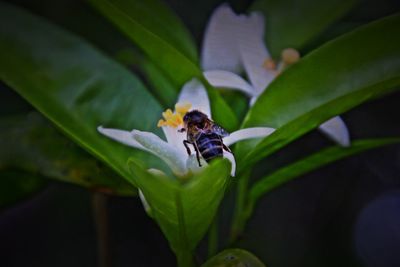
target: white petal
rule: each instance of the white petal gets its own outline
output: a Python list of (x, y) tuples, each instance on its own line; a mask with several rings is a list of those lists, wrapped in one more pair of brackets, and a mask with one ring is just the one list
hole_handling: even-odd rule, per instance
[(214, 70), (212, 71), (206, 71), (205, 70), (204, 75), (208, 82), (213, 86), (219, 88), (217, 87), (228, 88), (238, 90), (244, 93), (248, 96), (250, 97), (254, 96), (254, 88), (246, 81), (243, 78), (236, 74), (232, 72), (221, 70)]
[(233, 154), (228, 152), (224, 150), (223, 153), (223, 157), (227, 159), (231, 162), (231, 176), (233, 177), (235, 176), (236, 168), (236, 162)]
[(276, 72), (267, 69), (264, 65), (266, 60), (272, 58), (264, 43), (264, 18), (260, 13), (254, 12), (248, 17), (244, 16), (240, 17), (241, 21), (238, 28), (238, 33), (241, 37), (237, 39), (241, 56), (241, 60), (244, 66), (247, 75), (252, 85), (259, 94), (265, 90), (265, 89), (272, 81), (276, 76)]
[(139, 189), (138, 191), (140, 200), (141, 200), (143, 207), (148, 215), (151, 217), (152, 217), (152, 213), (151, 208), (146, 199), (141, 190)]
[(191, 103), (192, 107), (192, 110), (196, 109), (204, 113), (209, 117), (211, 118), (211, 113), (210, 104), (207, 92), (204, 86), (201, 82), (196, 79), (192, 79), (184, 85), (181, 91), (178, 99), (178, 103)]
[(342, 119), (338, 116), (336, 116), (325, 122), (319, 126), (319, 130), (325, 134), (331, 139), (340, 145), (346, 147), (350, 145), (350, 140), (349, 133), (347, 127)]
[(249, 103), (250, 107), (252, 107), (258, 98), (259, 95), (256, 95), (251, 98)]
[(163, 177), (167, 178), (167, 175), (162, 171), (158, 169), (154, 168), (150, 168), (149, 170), (148, 168), (148, 172), (156, 176)]
[(201, 156), (200, 158), (200, 162), (202, 166), (200, 167), (198, 163), (197, 158), (194, 151), (188, 158), (186, 164), (187, 168), (194, 174), (199, 173), (203, 170), (204, 167), (208, 165), (208, 164)]
[(239, 141), (246, 140), (244, 139), (259, 138), (265, 137), (267, 136), (274, 132), (275, 130), (274, 128), (264, 127), (254, 127), (252, 128), (247, 128), (236, 131), (232, 133), (228, 136), (223, 138), (223, 141), (225, 145), (229, 146)]
[(186, 140), (187, 135), (184, 131), (183, 133), (177, 131), (180, 129), (168, 126), (163, 126), (162, 129), (166, 138), (168, 143), (180, 150), (182, 154), (187, 154), (186, 148), (184, 147), (183, 142), (185, 140)]
[(204, 70), (211, 70), (220, 69), (240, 73), (241, 71), (240, 55), (238, 50), (237, 41), (237, 16), (227, 4), (224, 4), (216, 8), (211, 17), (206, 28), (202, 46), (201, 65)]
[(148, 150), (139, 143), (133, 138), (132, 133), (131, 131), (120, 130), (118, 129), (104, 128), (100, 125), (97, 129), (100, 133), (114, 140), (126, 145), (143, 150), (148, 151)]
[(151, 153), (160, 158), (167, 164), (176, 175), (182, 176), (187, 173), (186, 164), (187, 155), (182, 153), (179, 149), (172, 145), (164, 141), (154, 134), (149, 132), (145, 132), (134, 130), (132, 133), (134, 139), (144, 147)]
[[(196, 156), (192, 154), (188, 159), (187, 162), (187, 167), (193, 174), (200, 173), (203, 169), (204, 167), (208, 165), (208, 164), (201, 156), (200, 161), (202, 166), (200, 167), (197, 160)], [(228, 152), (224, 150), (223, 153), (223, 157), (228, 159), (231, 163), (231, 176), (234, 177), (235, 175), (236, 168), (236, 164), (235, 159), (233, 154)]]

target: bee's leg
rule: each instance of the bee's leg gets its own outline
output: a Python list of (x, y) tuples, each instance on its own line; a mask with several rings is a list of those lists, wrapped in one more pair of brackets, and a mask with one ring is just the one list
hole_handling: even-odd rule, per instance
[(233, 154), (229, 147), (227, 147), (223, 142), (221, 137), (220, 139), (223, 149), (232, 154)]
[(187, 140), (183, 140), (183, 143), (187, 151), (188, 155), (191, 155), (191, 151), (188, 145), (189, 144), (193, 144)]
[(197, 145), (195, 141), (193, 144), (196, 152), (196, 155), (199, 166), (200, 167), (202, 166), (200, 160), (200, 153)]
[(229, 147), (228, 147), (223, 143), (222, 142), (223, 149), (232, 154), (233, 154)]

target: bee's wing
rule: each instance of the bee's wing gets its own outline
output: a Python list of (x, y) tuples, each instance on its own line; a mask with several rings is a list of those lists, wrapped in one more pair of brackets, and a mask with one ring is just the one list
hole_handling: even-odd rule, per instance
[(216, 134), (222, 137), (230, 136), (229, 135), (229, 133), (227, 131), (217, 124), (213, 123), (212, 127), (212, 131)]

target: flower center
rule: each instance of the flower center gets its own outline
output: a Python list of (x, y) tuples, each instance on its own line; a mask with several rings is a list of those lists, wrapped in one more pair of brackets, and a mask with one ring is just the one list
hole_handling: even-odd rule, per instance
[(175, 106), (175, 112), (171, 112), (173, 111), (171, 109), (167, 109), (166, 111), (162, 113), (162, 115), (164, 119), (160, 119), (158, 122), (157, 126), (160, 127), (165, 126), (169, 126), (175, 128), (180, 127), (178, 126), (183, 125), (183, 116), (188, 112), (192, 105), (190, 104), (192, 103), (177, 103)]

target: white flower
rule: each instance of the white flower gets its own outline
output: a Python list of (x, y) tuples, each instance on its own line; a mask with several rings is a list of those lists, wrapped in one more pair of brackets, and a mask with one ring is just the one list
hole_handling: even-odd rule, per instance
[[(298, 61), (300, 57), (299, 53), (293, 49), (285, 49), (282, 53), (282, 61), (277, 64), (273, 61), (267, 48), (264, 43), (264, 19), (263, 15), (257, 12), (252, 12), (249, 16), (243, 15), (236, 15), (227, 4), (223, 4), (214, 11), (207, 26), (203, 42), (201, 64), (204, 71), (204, 75), (210, 84), (217, 88), (227, 88), (241, 91), (249, 97), (251, 106), (258, 97), (284, 68)], [(342, 119), (337, 115), (319, 126), (319, 129), (334, 141), (343, 146), (348, 146), (350, 143), (348, 130)], [(249, 80), (249, 82), (238, 75), (244, 71)]]
[[(153, 154), (163, 160), (171, 169), (174, 174), (181, 177), (185, 176), (191, 172), (196, 172), (201, 170), (196, 159), (195, 155), (189, 156), (184, 146), (183, 142), (186, 138), (186, 133), (177, 132), (183, 125), (183, 117), (188, 110), (198, 110), (204, 113), (211, 119), (211, 114), (210, 105), (207, 93), (203, 85), (198, 80), (194, 79), (185, 84), (179, 96), (178, 101), (175, 107), (175, 112), (169, 109), (163, 113), (164, 120), (158, 121), (158, 126), (162, 128), (166, 141), (165, 141), (158, 136), (151, 132), (146, 132), (135, 129), (130, 131), (123, 130), (98, 127), (98, 131), (104, 135), (112, 139), (132, 147), (146, 151)], [(245, 139), (265, 137), (273, 132), (274, 128), (260, 127), (239, 130), (222, 139), (224, 144), (228, 146)], [(232, 166), (231, 171), (231, 176), (235, 176), (236, 163), (234, 158), (231, 153), (224, 151), (224, 157), (230, 161)], [(202, 165), (206, 165), (205, 161)]]

